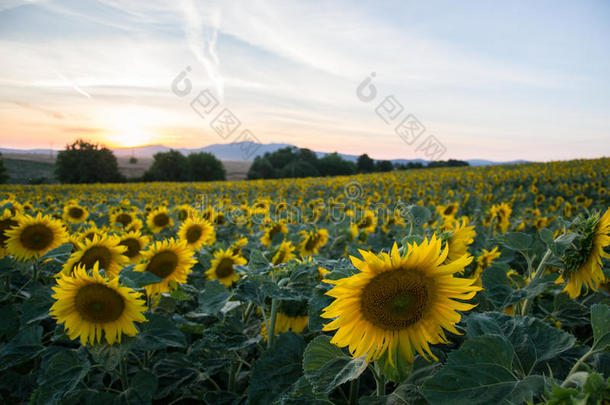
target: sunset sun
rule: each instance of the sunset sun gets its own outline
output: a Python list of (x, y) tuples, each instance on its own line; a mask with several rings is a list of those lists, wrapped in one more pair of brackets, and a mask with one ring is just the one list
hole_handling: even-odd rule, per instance
[(136, 107), (130, 107), (120, 110), (112, 114), (111, 124), (106, 138), (108, 143), (115, 147), (134, 147), (146, 145), (154, 143), (155, 135), (151, 128), (151, 113), (143, 109)]

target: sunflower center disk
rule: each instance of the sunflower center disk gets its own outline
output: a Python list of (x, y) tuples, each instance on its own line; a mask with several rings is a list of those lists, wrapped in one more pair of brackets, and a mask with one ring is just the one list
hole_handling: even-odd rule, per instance
[(198, 241), (202, 234), (202, 229), (198, 226), (193, 226), (188, 229), (186, 233), (186, 237), (187, 241), (189, 244)]
[(124, 226), (125, 226), (132, 222), (132, 217), (129, 215), (124, 213), (117, 216), (116, 221), (120, 223)]
[(119, 245), (127, 247), (127, 251), (126, 251), (122, 254), (128, 257), (132, 258), (138, 255), (140, 251), (140, 245), (139, 243), (136, 239), (130, 238), (126, 239), (125, 239), (119, 243)]
[(426, 280), (415, 271), (407, 271), (403, 269), (399, 269), (379, 274), (373, 278), (363, 290), (361, 301), (361, 307), (364, 318), (384, 330), (398, 330), (403, 329), (417, 322), (425, 315), (430, 299), (429, 285)]
[(164, 227), (168, 225), (169, 223), (169, 217), (165, 214), (158, 214), (153, 218), (153, 222), (155, 226), (160, 227)]
[(99, 268), (107, 270), (112, 260), (112, 255), (110, 251), (107, 247), (101, 246), (95, 246), (87, 249), (79, 261), (79, 263), (85, 265), (85, 269), (91, 269), (97, 261), (99, 263)]
[(318, 239), (316, 236), (312, 236), (308, 238), (306, 243), (305, 246), (305, 250), (308, 251), (312, 251), (315, 247), (317, 243)]
[(233, 260), (229, 258), (223, 258), (219, 263), (216, 270), (216, 276), (220, 279), (227, 277), (233, 274), (234, 272), (233, 264)]
[(84, 212), (81, 208), (75, 207), (73, 207), (68, 210), (68, 215), (72, 218), (76, 219), (80, 219), (84, 214)]
[(104, 323), (116, 321), (123, 313), (125, 306), (124, 300), (120, 294), (111, 288), (100, 284), (92, 284), (81, 287), (75, 297), (75, 305), (78, 312), (85, 321), (100, 323)]
[(34, 224), (36, 225), (27, 226), (22, 232), (20, 236), (20, 240), (23, 246), (31, 250), (43, 250), (52, 243), (54, 236), (53, 231), (44, 225), (40, 224)]
[(178, 256), (174, 252), (170, 251), (163, 251), (156, 254), (151, 260), (146, 269), (146, 271), (150, 272), (154, 274), (160, 278), (164, 279), (170, 275), (174, 272), (178, 264)]

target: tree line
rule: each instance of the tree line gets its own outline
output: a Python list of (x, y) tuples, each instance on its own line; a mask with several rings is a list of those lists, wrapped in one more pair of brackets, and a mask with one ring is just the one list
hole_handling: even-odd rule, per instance
[[(79, 139), (58, 153), (55, 165), (55, 175), (60, 183), (101, 183), (124, 182), (128, 180), (120, 173), (117, 159), (111, 150), (94, 143)], [(177, 182), (190, 181), (205, 181), (226, 180), (226, 173), (223, 164), (214, 155), (204, 152), (194, 153), (184, 156), (180, 151), (171, 150), (157, 153), (153, 156), (153, 162), (151, 166), (142, 177), (130, 179), (128, 181), (173, 181)], [(135, 163), (135, 159), (131, 158), (130, 162)]]
[[(120, 173), (117, 158), (110, 149), (82, 139), (78, 139), (58, 153), (55, 164), (55, 176), (60, 183), (105, 183), (135, 181), (172, 181), (176, 182), (197, 181), (219, 181), (227, 179), (224, 164), (213, 155), (205, 152), (192, 153), (186, 156), (175, 150), (156, 153), (153, 157), (153, 163), (142, 177), (128, 179)], [(287, 147), (273, 152), (269, 152), (255, 158), (247, 174), (248, 179), (292, 178), (345, 175), (437, 167), (469, 166), (468, 162), (458, 160), (438, 161), (429, 162), (426, 166), (420, 162), (394, 163), (387, 160), (374, 160), (366, 154), (359, 156), (355, 162), (344, 159), (336, 152), (319, 158), (315, 152), (305, 148)], [(0, 183), (6, 183), (8, 178), (2, 158), (0, 156)], [(137, 159), (131, 158), (129, 163), (136, 163)]]
[(445, 167), (468, 166), (468, 162), (451, 159), (447, 161), (438, 161), (430, 162), (425, 166), (420, 162), (394, 163), (388, 160), (374, 160), (366, 154), (360, 155), (355, 162), (344, 159), (337, 153), (332, 153), (319, 158), (316, 153), (306, 148), (286, 147), (273, 152), (269, 152), (255, 158), (247, 174), (248, 179), (290, 178), (347, 175), (362, 173), (387, 172), (394, 170), (421, 169), (425, 167)]

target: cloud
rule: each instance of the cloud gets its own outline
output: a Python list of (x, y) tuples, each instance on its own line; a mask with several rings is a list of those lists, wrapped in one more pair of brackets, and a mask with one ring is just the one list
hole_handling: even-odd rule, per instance
[(60, 120), (62, 120), (66, 117), (62, 113), (45, 108), (30, 104), (30, 103), (23, 102), (17, 101), (13, 101), (12, 103), (21, 107), (44, 114), (47, 116)]

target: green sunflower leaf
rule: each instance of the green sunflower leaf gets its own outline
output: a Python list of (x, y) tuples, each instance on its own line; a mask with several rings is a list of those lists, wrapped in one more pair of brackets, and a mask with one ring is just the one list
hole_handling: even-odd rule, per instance
[(499, 404), (522, 403), (531, 399), (536, 395), (544, 391), (544, 378), (536, 375), (520, 379), (513, 373), (513, 364), (515, 352), (510, 342), (503, 336), (495, 335), (479, 336), (465, 341), (459, 349), (450, 353), (446, 364), (432, 377), (424, 383), (422, 390), (424, 397), (432, 404), (470, 405), (475, 404)]
[(303, 368), (306, 377), (310, 382), (316, 391), (326, 392), (329, 393), (340, 385), (348, 381), (358, 378), (368, 365), (364, 357), (355, 358), (345, 355), (341, 349), (330, 343), (331, 337), (323, 335), (317, 337), (311, 341), (305, 350), (303, 361)]
[(514, 367), (518, 368), (524, 375), (530, 375), (535, 368), (540, 369), (544, 364), (571, 348), (575, 342), (575, 337), (566, 332), (551, 326), (535, 318), (517, 316), (513, 317), (495, 312), (473, 314), (469, 317), (467, 331), (469, 337), (477, 337), (491, 334), (502, 335), (510, 342), (516, 355)]
[(302, 375), (302, 360), (305, 343), (302, 337), (291, 332), (280, 335), (272, 347), (261, 355), (254, 363), (250, 379), (250, 385), (248, 391), (248, 402), (254, 404), (270, 404), (284, 393), (288, 391), (293, 385)]
[(128, 287), (136, 289), (141, 288), (147, 285), (158, 283), (162, 281), (162, 279), (152, 273), (144, 271), (141, 272), (132, 270), (132, 266), (125, 268), (121, 270), (120, 275), (120, 280), (122, 284)]
[(530, 235), (525, 233), (519, 232), (510, 232), (502, 235), (497, 238), (499, 242), (508, 248), (513, 250), (522, 251), (526, 251), (530, 249), (535, 239)]
[(610, 306), (603, 304), (596, 304), (591, 307), (591, 324), (593, 331), (593, 336), (594, 340), (592, 350), (597, 351), (603, 351), (610, 347)]
[(199, 310), (210, 315), (218, 315), (222, 309), (231, 297), (232, 295), (230, 291), (226, 287), (216, 280), (206, 282), (204, 291), (200, 293), (198, 298), (199, 306)]

